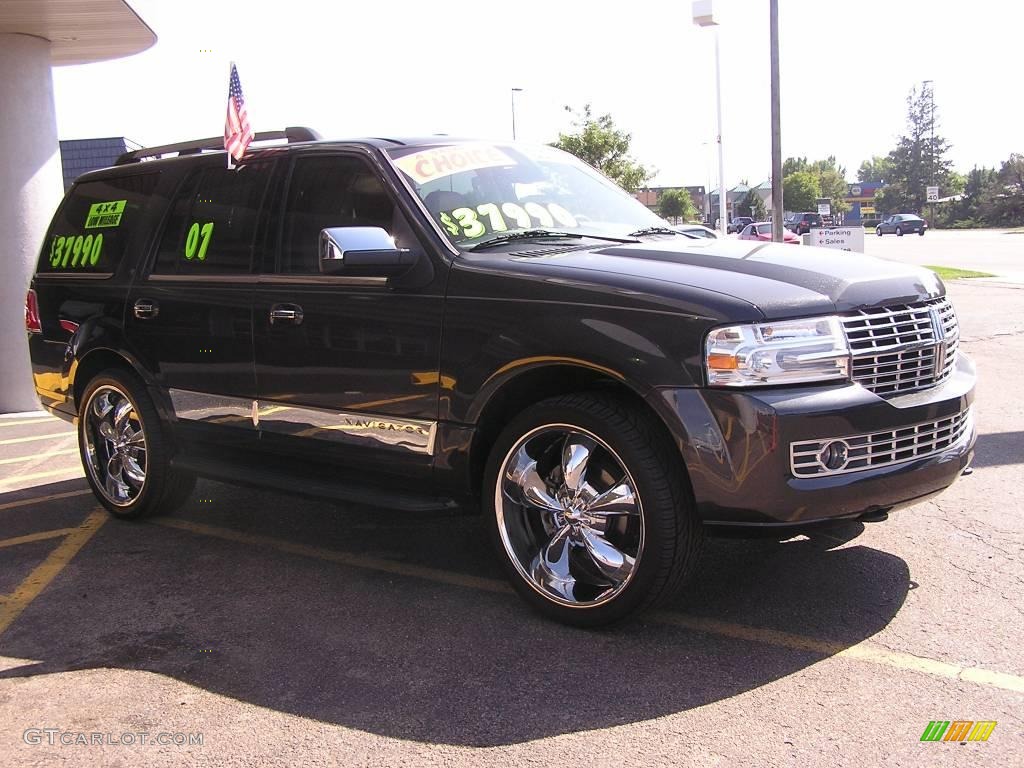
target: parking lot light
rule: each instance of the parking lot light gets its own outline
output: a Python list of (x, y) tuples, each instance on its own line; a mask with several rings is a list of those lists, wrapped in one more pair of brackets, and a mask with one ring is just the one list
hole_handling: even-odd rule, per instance
[(694, 0), (692, 7), (693, 21), (699, 27), (714, 27), (715, 75), (717, 122), (717, 136), (719, 167), (719, 226), (722, 236), (727, 235), (728, 206), (726, 196), (724, 174), (724, 158), (722, 138), (722, 116), (720, 62), (720, 56), (718, 24), (714, 17), (712, 0)]

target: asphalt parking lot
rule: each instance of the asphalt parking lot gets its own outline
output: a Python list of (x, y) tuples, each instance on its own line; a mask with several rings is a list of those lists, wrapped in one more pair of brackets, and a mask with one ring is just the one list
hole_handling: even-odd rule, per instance
[[(49, 417), (0, 417), (0, 764), (11, 765), (517, 765), (792, 765), (796, 766), (1021, 765), (1024, 692), (1024, 519), (1024, 368), (1024, 288), (957, 282), (949, 287), (961, 319), (964, 348), (979, 364), (977, 469), (936, 500), (898, 513), (882, 524), (857, 525), (787, 542), (715, 540), (705, 550), (700, 577), (675, 605), (628, 625), (596, 633), (557, 626), (530, 613), (505, 585), (478, 518), (412, 515), (332, 504), (205, 481), (175, 515), (134, 524), (109, 519), (85, 489), (70, 426)], [(997, 721), (988, 741), (963, 744), (919, 741), (930, 720)], [(948, 266), (979, 268), (963, 259)]]

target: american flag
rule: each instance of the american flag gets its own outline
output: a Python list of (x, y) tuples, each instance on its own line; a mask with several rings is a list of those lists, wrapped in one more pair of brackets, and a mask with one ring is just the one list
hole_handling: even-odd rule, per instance
[(236, 65), (231, 63), (229, 89), (224, 139), (225, 148), (231, 157), (238, 161), (242, 159), (247, 148), (253, 139), (254, 133), (249, 122)]

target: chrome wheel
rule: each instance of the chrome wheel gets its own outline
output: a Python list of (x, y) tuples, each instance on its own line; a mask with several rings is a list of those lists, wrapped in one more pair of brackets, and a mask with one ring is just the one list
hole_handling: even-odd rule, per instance
[(142, 423), (134, 404), (123, 391), (112, 385), (104, 384), (93, 391), (82, 415), (82, 448), (86, 465), (95, 486), (109, 502), (119, 507), (129, 506), (139, 497), (146, 483), (147, 463), (147, 445)]
[(644, 547), (644, 518), (636, 484), (622, 461), (606, 442), (582, 428), (565, 424), (550, 424), (533, 429), (518, 440), (504, 458), (497, 476), (495, 491), (495, 512), (498, 532), (507, 554), (524, 581), (548, 600), (573, 607), (592, 607), (606, 603), (621, 593), (633, 577)]

